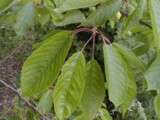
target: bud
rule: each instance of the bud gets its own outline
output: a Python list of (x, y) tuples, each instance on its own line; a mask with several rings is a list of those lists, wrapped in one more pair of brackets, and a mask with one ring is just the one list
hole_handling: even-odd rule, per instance
[(122, 15), (118, 10), (116, 17), (118, 20), (122, 17)]

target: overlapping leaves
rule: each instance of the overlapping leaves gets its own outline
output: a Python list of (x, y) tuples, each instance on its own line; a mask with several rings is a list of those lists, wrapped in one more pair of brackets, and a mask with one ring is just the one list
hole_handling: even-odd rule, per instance
[(59, 120), (64, 120), (70, 117), (73, 112), (77, 109), (81, 101), (85, 85), (85, 59), (82, 53), (81, 52), (77, 52), (79, 53), (76, 53), (69, 58), (65, 64), (62, 69), (62, 72), (58, 79), (58, 81), (55, 88), (54, 95), (54, 106), (56, 114)]
[(78, 116), (77, 120), (93, 120), (95, 118), (98, 111), (100, 107), (101, 107), (105, 96), (104, 77), (103, 73), (99, 65), (96, 60), (91, 60), (87, 65), (86, 80), (85, 87), (82, 99), (82, 104), (81, 102), (80, 108), (82, 112), (80, 116)]

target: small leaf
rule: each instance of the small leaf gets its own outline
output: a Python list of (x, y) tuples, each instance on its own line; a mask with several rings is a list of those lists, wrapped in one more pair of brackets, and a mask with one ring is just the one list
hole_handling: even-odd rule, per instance
[(76, 53), (69, 58), (63, 67), (62, 70), (61, 74), (58, 79), (54, 92), (54, 98), (53, 96), (54, 102), (54, 106), (56, 114), (59, 120), (65, 120), (70, 117), (70, 116), (77, 108), (81, 101), (85, 85), (85, 59), (82, 53), (81, 52), (77, 52), (79, 53)]
[(147, 81), (148, 86), (148, 90), (160, 90), (160, 51), (159, 53), (158, 51), (157, 56), (155, 60), (150, 66), (145, 73), (145, 77)]
[(104, 53), (104, 57), (105, 69), (106, 77), (108, 84), (109, 99), (113, 102), (116, 108), (120, 107), (123, 113), (125, 113), (129, 106), (132, 102), (136, 95), (136, 85), (132, 71), (128, 64), (125, 61), (121, 55), (115, 47), (111, 45), (107, 45), (105, 44), (103, 48)]
[(46, 113), (50, 112), (53, 105), (52, 99), (52, 95), (53, 93), (52, 92), (54, 91), (50, 90), (49, 90), (45, 93), (44, 93), (40, 99), (38, 106), (38, 108), (41, 112), (42, 110), (42, 113)]
[(91, 60), (87, 65), (86, 79), (86, 83), (81, 105), (82, 115), (80, 115), (78, 120), (93, 120), (95, 117), (97, 113), (103, 102), (105, 95), (105, 88), (104, 77), (102, 73), (103, 73), (99, 65), (96, 60)]
[(60, 19), (62, 20), (58, 20), (54, 19), (54, 16), (53, 19), (53, 23), (57, 26), (64, 26), (70, 24), (80, 23), (85, 20), (85, 16), (84, 15), (81, 11), (75, 10), (73, 11), (68, 12), (63, 16), (64, 17)]
[(149, 0), (150, 13), (151, 17), (152, 24), (155, 41), (155, 43), (159, 49), (160, 47), (160, 1), (158, 0)]
[(99, 110), (101, 120), (112, 120), (112, 118), (107, 110), (102, 108), (102, 109)]
[(57, 11), (62, 12), (63, 12), (76, 9), (85, 8), (89, 7), (94, 6), (102, 2), (105, 2), (105, 0), (66, 0), (58, 7)]
[(157, 95), (155, 98), (154, 103), (155, 111), (157, 115), (158, 119), (159, 120), (160, 118), (160, 95)]
[(63, 31), (47, 38), (46, 39), (40, 47), (32, 53), (32, 54), (25, 62), (22, 69), (21, 81), (21, 85), (22, 93), (27, 96), (33, 96), (43, 91), (49, 87), (56, 79), (64, 62), (72, 43), (73, 39), (72, 35), (71, 37), (71, 32), (67, 31)]
[(17, 16), (17, 18), (15, 26), (15, 30), (18, 36), (23, 36), (27, 30), (33, 23), (34, 22), (35, 10), (33, 2), (27, 2), (29, 3), (25, 4), (19, 12)]
[(120, 10), (121, 6), (122, 0), (111, 0), (113, 1), (109, 1), (105, 3), (104, 3), (97, 8), (97, 10), (92, 12), (88, 17), (82, 24), (82, 26), (99, 26), (103, 25), (106, 21), (115, 15), (116, 15), (116, 13)]

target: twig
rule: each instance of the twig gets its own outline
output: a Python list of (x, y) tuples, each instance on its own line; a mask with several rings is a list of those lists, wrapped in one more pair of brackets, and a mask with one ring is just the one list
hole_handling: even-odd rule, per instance
[(9, 9), (19, 2), (21, 0), (15, 0), (13, 1), (5, 8), (1, 11), (0, 10), (0, 15), (1, 15), (7, 11)]
[(1, 64), (11, 57), (12, 56), (23, 46), (25, 42), (22, 43), (16, 48), (8, 55), (3, 59), (0, 61), (0, 65)]
[(99, 30), (100, 37), (101, 37), (103, 41), (105, 41), (109, 44), (111, 44), (111, 41), (100, 31)]
[(151, 29), (152, 29), (152, 26), (146, 22), (141, 20), (140, 19), (139, 23)]
[(91, 37), (90, 37), (83, 47), (81, 51), (84, 51), (85, 48), (92, 39), (93, 39), (93, 45), (92, 54), (92, 58), (94, 58), (95, 46), (96, 35), (100, 35), (100, 36), (102, 39), (104, 43), (112, 44), (111, 43), (111, 41), (104, 35), (102, 31), (96, 29), (98, 28), (95, 27), (91, 29), (89, 28), (79, 28), (74, 31), (74, 34), (77, 34), (81, 32), (87, 32), (92, 33)]
[(17, 91), (19, 90), (17, 90), (8, 84), (3, 80), (0, 80), (0, 83), (4, 84), (3, 85), (11, 90), (19, 96), (21, 100), (23, 100), (29, 108), (30, 108), (36, 112), (45, 120), (50, 120), (44, 115), (42, 114), (44, 113), (42, 113), (30, 102), (25, 98), (21, 96), (21, 94)]
[(77, 34), (81, 32), (87, 32), (92, 33), (93, 32), (92, 29), (88, 28), (78, 28), (80, 29), (76, 29), (74, 32), (74, 34)]
[(81, 50), (83, 52), (86, 47), (91, 40), (92, 40), (92, 35), (87, 41)]
[(92, 32), (93, 43), (92, 54), (92, 58), (94, 58), (95, 50), (95, 43), (97, 32), (97, 28), (94, 28), (92, 29), (93, 33)]

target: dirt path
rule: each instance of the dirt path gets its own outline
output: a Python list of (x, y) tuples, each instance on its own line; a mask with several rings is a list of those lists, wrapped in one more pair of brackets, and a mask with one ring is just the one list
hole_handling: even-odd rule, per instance
[[(13, 85), (16, 79), (19, 72), (20, 66), (21, 68), (21, 63), (19, 61), (15, 60), (17, 59), (13, 56), (6, 61), (1, 64), (0, 65), (0, 78), (1, 80), (5, 80), (5, 82), (11, 85)], [(3, 87), (0, 90), (0, 97), (1, 95), (0, 104), (0, 110), (2, 110), (2, 108), (7, 107), (8, 107), (12, 106), (12, 102), (14, 95), (14, 93), (10, 90), (1, 85)]]

